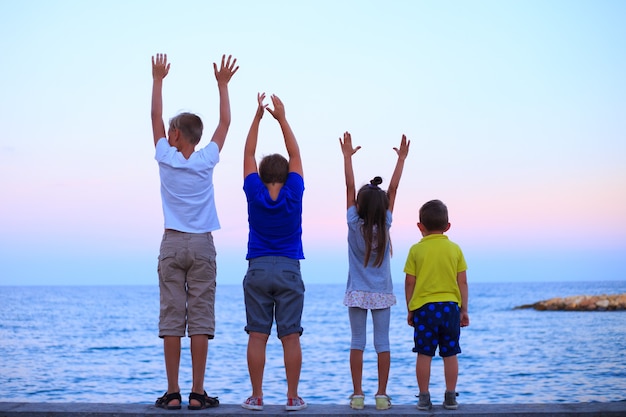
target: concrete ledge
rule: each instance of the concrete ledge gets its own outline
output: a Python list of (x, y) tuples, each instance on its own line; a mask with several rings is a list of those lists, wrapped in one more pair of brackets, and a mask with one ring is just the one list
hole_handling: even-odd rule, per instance
[(241, 416), (284, 416), (288, 414), (294, 417), (351, 416), (381, 416), (385, 415), (397, 417), (436, 416), (462, 416), (515, 417), (556, 416), (562, 417), (577, 416), (609, 416), (622, 417), (626, 416), (626, 401), (619, 402), (516, 404), (460, 404), (458, 410), (444, 410), (441, 405), (434, 405), (432, 410), (426, 412), (417, 410), (415, 405), (395, 405), (389, 410), (377, 411), (373, 405), (359, 411), (351, 410), (348, 405), (321, 405), (311, 404), (304, 410), (287, 413), (282, 405), (266, 405), (263, 411), (251, 411), (243, 409), (240, 405), (223, 404), (218, 407), (199, 411), (188, 410), (185, 403), (181, 410), (167, 410), (159, 409), (150, 404), (75, 403), (34, 403), (0, 402), (0, 417), (21, 417), (25, 416), (40, 417), (129, 417), (152, 416), (175, 417), (181, 415), (213, 415), (218, 417)]

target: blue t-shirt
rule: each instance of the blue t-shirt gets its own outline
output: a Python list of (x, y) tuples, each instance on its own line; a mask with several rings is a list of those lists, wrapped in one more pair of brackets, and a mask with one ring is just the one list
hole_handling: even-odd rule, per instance
[(304, 259), (302, 244), (302, 201), (304, 189), (303, 178), (298, 173), (290, 172), (286, 181), (280, 191), (276, 200), (272, 200), (269, 191), (257, 173), (249, 174), (244, 180), (244, 191), (246, 195), (248, 206), (248, 213), (249, 231), (247, 260), (265, 256), (282, 256), (293, 259)]
[[(373, 248), (370, 257), (367, 267), (364, 264), (366, 245), (361, 229), (363, 221), (359, 216), (355, 205), (347, 209), (348, 237), (349, 265), (349, 271), (346, 291), (362, 291), (372, 293), (393, 293), (393, 287), (390, 263), (390, 241), (388, 240), (387, 245), (384, 249), (385, 252), (381, 266), (377, 267), (373, 265), (375, 261), (378, 248)], [(387, 210), (386, 217), (386, 231), (388, 234), (392, 223), (392, 213)]]

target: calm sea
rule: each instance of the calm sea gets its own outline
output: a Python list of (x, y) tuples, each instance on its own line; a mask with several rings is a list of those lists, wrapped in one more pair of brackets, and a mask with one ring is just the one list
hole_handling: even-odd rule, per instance
[[(159, 300), (157, 286), (130, 286), (20, 287), (0, 286), (0, 401), (151, 403), (166, 390), (161, 340), (157, 336)], [(520, 403), (610, 401), (626, 400), (626, 312), (540, 312), (532, 310), (513, 310), (515, 306), (557, 296), (621, 293), (626, 292), (626, 281), (614, 282), (520, 283), (499, 284), (470, 283), (470, 326), (462, 330), (458, 390), (460, 403)], [(344, 285), (307, 285), (302, 342), (304, 359), (300, 387), (300, 394), (311, 404), (347, 404), (352, 389), (348, 362), (350, 334), (346, 308), (342, 304)], [(246, 362), (245, 314), (241, 287), (236, 285), (218, 286), (216, 306), (217, 330), (215, 339), (210, 342), (206, 390), (226, 404), (238, 404), (251, 394)], [(416, 402), (415, 355), (412, 351), (412, 329), (405, 324), (403, 283), (396, 283), (399, 304), (392, 308), (392, 364), (388, 392), (395, 404), (412, 404)], [(286, 390), (281, 345), (274, 332), (268, 345), (264, 388), (266, 404), (283, 404)], [(366, 396), (373, 397), (376, 390), (376, 358), (370, 333), (365, 353), (364, 384)], [(189, 340), (184, 338), (180, 380), (182, 394), (185, 399), (191, 386)], [(431, 394), (437, 402), (444, 392), (442, 361), (437, 356), (432, 365)]]

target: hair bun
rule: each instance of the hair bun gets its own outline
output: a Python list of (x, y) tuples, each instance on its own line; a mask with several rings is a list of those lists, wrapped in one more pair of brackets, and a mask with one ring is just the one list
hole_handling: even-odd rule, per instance
[(381, 177), (379, 176), (375, 176), (370, 182), (371, 185), (376, 186), (381, 185), (383, 181)]

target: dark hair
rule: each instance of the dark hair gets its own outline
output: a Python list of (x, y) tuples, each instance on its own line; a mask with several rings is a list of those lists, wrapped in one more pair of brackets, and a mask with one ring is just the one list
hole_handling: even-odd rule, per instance
[(199, 143), (203, 132), (203, 124), (200, 117), (192, 113), (185, 112), (177, 115), (170, 120), (169, 127), (170, 129), (174, 128), (180, 130), (184, 138), (190, 143), (195, 146)]
[(373, 265), (379, 268), (382, 264), (386, 248), (389, 238), (387, 233), (386, 222), (387, 211), (389, 207), (389, 199), (387, 193), (378, 186), (382, 183), (382, 178), (378, 176), (372, 179), (369, 184), (364, 185), (358, 192), (356, 201), (358, 214), (363, 221), (361, 229), (366, 246), (364, 264), (366, 267), (368, 265), (372, 252), (376, 252), (376, 257)]
[(445, 230), (449, 223), (447, 206), (442, 201), (438, 200), (432, 200), (425, 203), (419, 210), (419, 221), (429, 232)]
[(263, 183), (267, 184), (276, 183), (285, 183), (287, 179), (289, 171), (289, 163), (286, 158), (279, 154), (271, 154), (271, 155), (264, 156), (259, 165), (259, 175)]

